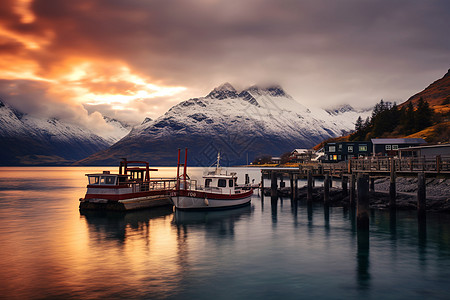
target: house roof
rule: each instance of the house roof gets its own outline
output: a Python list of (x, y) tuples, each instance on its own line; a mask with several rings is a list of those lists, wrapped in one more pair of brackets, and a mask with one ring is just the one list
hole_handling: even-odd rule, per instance
[(448, 144), (444, 144), (428, 145), (419, 146), (404, 148), (398, 150), (402, 151), (408, 151), (422, 149), (439, 148), (444, 148), (450, 147), (450, 143), (446, 143)]
[(424, 139), (420, 138), (380, 138), (378, 139), (371, 139), (371, 140), (374, 145), (381, 144), (425, 144), (426, 142)]
[(295, 149), (290, 153), (294, 153), (303, 154), (308, 152), (308, 149)]

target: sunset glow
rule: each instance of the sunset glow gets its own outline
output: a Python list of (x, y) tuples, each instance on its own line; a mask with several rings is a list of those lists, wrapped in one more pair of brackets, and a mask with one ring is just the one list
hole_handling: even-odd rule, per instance
[(380, 1), (372, 4), (359, 1), (346, 0), (342, 3), (326, 0), (323, 5), (314, 5), (306, 1), (290, 2), (282, 5), (272, 0), (251, 0), (232, 6), (226, 1), (107, 1), (7, 0), (0, 3), (0, 96), (4, 101), (28, 114), (69, 119), (83, 124), (102, 119), (97, 116), (112, 116), (133, 125), (139, 124), (147, 117), (158, 118), (176, 104), (189, 98), (205, 96), (215, 87), (227, 81), (240, 88), (257, 84), (279, 84), (299, 102), (305, 105), (328, 107), (345, 103), (361, 107), (371, 107), (382, 98), (388, 101), (400, 101), (417, 91), (417, 87), (426, 84), (447, 70), (449, 58), (448, 45), (442, 24), (448, 17), (447, 3), (433, 5), (419, 1), (408, 1), (408, 5)]

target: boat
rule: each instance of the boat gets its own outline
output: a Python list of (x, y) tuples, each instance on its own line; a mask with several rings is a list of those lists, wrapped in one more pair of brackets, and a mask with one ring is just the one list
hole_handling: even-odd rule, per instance
[(127, 159), (121, 159), (118, 174), (111, 174), (109, 170), (101, 173), (87, 174), (88, 180), (87, 191), (84, 198), (80, 198), (79, 210), (103, 210), (124, 211), (171, 205), (170, 192), (175, 188), (177, 181), (175, 178), (168, 178), (150, 179), (150, 171), (158, 171), (158, 169), (151, 169), (148, 162), (142, 161), (127, 161)]
[[(185, 210), (221, 209), (233, 208), (250, 204), (253, 189), (246, 190), (244, 185), (241, 187), (237, 185), (237, 177), (236, 173), (224, 173), (220, 165), (220, 152), (218, 155), (215, 170), (205, 174), (202, 179), (203, 186), (198, 186), (196, 180), (190, 180), (187, 174), (187, 148), (185, 148), (185, 155), (184, 164), (180, 164), (180, 148), (178, 151), (177, 176), (177, 182), (176, 189), (171, 192), (171, 199), (176, 209)], [(183, 167), (183, 172), (180, 176), (180, 168)]]

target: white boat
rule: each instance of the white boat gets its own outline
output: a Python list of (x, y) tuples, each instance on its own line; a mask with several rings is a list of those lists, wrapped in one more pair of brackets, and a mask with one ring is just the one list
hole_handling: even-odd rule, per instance
[[(253, 190), (251, 189), (247, 190), (237, 185), (237, 178), (236, 173), (223, 173), (220, 164), (220, 153), (219, 153), (215, 170), (203, 176), (203, 186), (198, 187), (196, 181), (188, 180), (186, 163), (187, 157), (187, 149), (186, 148), (184, 164), (180, 164), (180, 149), (178, 153), (177, 176), (177, 189), (171, 192), (171, 198), (174, 206), (178, 209), (186, 210), (193, 209), (221, 209), (237, 207), (247, 205), (250, 203)], [(184, 166), (184, 173), (180, 175), (180, 166)]]

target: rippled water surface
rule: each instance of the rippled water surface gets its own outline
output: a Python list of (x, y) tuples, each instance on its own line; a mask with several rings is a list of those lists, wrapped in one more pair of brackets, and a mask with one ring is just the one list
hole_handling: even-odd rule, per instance
[[(450, 299), (450, 219), (448, 215), (428, 214), (425, 222), (418, 223), (415, 212), (399, 211), (395, 213), (372, 211), (369, 232), (356, 231), (353, 213), (342, 208), (325, 209), (322, 205), (307, 206), (304, 201), (293, 202), (286, 198), (273, 202), (268, 198), (261, 199), (256, 191), (250, 206), (231, 210), (208, 212), (173, 212), (171, 207), (125, 213), (79, 213), (78, 199), (84, 196), (86, 184), (85, 173), (96, 172), (103, 168), (69, 168), (0, 168), (0, 298), (11, 299), (49, 298), (68, 299), (120, 298), (137, 299), (431, 299)], [(232, 169), (238, 173), (242, 182), (246, 172), (259, 183), (260, 174), (257, 169)], [(175, 175), (175, 168), (160, 168), (160, 177)], [(202, 169), (191, 168), (191, 177), (201, 177)]]

